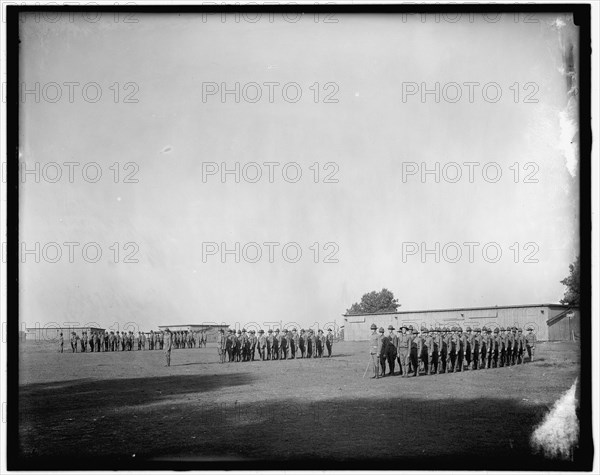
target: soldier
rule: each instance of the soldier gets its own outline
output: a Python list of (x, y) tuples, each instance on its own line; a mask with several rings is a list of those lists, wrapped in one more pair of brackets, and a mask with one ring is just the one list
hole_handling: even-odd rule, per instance
[(272, 359), (273, 343), (275, 338), (273, 334), (273, 330), (269, 328), (268, 332), (268, 336), (266, 338), (266, 349), (267, 347), (266, 359), (268, 360)]
[(329, 358), (331, 357), (333, 344), (334, 340), (334, 336), (331, 328), (328, 328), (328, 332), (326, 338), (326, 346)]
[(289, 358), (291, 354), (292, 340), (292, 332), (287, 330), (284, 331), (284, 335), (286, 340), (286, 358)]
[(238, 329), (239, 347), (240, 352), (238, 361), (244, 361), (242, 362), (248, 361), (249, 352), (248, 349), (248, 337), (247, 332), (244, 327), (241, 332)]
[(428, 329), (422, 326), (421, 330), (420, 339), (421, 339), (418, 353), (419, 355), (419, 360), (422, 365), (426, 375), (430, 374), (429, 373), (429, 344), (432, 344), (432, 340), (430, 339)]
[(429, 374), (437, 374), (439, 369), (439, 357), (440, 345), (439, 343), (440, 339), (438, 338), (439, 332), (439, 328), (430, 328), (429, 333), (429, 338), (427, 342), (427, 346), (429, 351)]
[(307, 342), (306, 346), (307, 354), (307, 358), (311, 358), (314, 350), (313, 345), (312, 330), (309, 329), (307, 333)]
[(77, 336), (75, 332), (71, 332), (70, 342), (72, 350), (72, 353), (76, 353), (77, 351), (77, 340), (76, 336)]
[(90, 331), (89, 335), (88, 336), (86, 331), (87, 340), (89, 347), (89, 351), (92, 352), (94, 351), (93, 332)]
[(318, 337), (314, 330), (311, 329), (310, 332), (309, 336), (311, 340), (312, 348), (312, 353), (311, 357), (316, 359), (317, 355), (317, 343)]
[(224, 331), (221, 327), (219, 330), (218, 346), (218, 350), (219, 360), (221, 364), (225, 362), (225, 357), (227, 349), (227, 339), (224, 333)]
[(279, 352), (280, 332), (278, 328), (277, 328), (274, 333), (273, 337), (272, 352), (272, 360), (276, 360), (279, 359)]
[(63, 353), (64, 351), (64, 339), (63, 334), (64, 333), (60, 332), (58, 340), (59, 343), (58, 347), (58, 351), (59, 353)]
[(505, 356), (507, 366), (513, 366), (513, 351), (515, 335), (513, 333), (511, 328), (507, 327), (506, 331), (505, 338), (506, 358)]
[(301, 358), (304, 358), (305, 356), (306, 351), (307, 347), (307, 334), (305, 330), (301, 329), (299, 337), (299, 341), (298, 343), (301, 354)]
[(466, 334), (464, 338), (465, 344), (464, 358), (466, 362), (466, 370), (470, 369), (472, 352), (472, 340), (474, 336), (472, 333), (471, 327), (466, 327)]
[(163, 345), (165, 353), (166, 361), (166, 365), (164, 365), (168, 367), (170, 366), (171, 358), (171, 352), (173, 344), (172, 334), (171, 333), (168, 327), (164, 331), (163, 342), (164, 340), (164, 345)]
[(395, 375), (395, 361), (397, 356), (397, 352), (396, 347), (394, 343), (396, 341), (396, 337), (394, 333), (394, 327), (390, 325), (388, 328), (389, 332), (387, 336), (383, 336), (383, 327), (379, 330), (382, 335), (382, 348), (380, 360), (381, 360), (382, 376), (385, 376), (385, 367), (386, 359), (390, 369), (390, 375)]
[(377, 331), (377, 326), (373, 323), (370, 328), (371, 328), (371, 334), (369, 339), (370, 351), (370, 355), (373, 368), (373, 374), (372, 378), (379, 378), (379, 364), (382, 348), (382, 341), (380, 336)]
[(237, 330), (237, 335), (234, 331), (234, 361), (236, 362), (240, 362), (242, 358), (242, 334), (241, 330)]
[(323, 353), (323, 346), (324, 341), (323, 334), (323, 330), (319, 329), (315, 339), (316, 347), (316, 357), (321, 358)]
[(530, 362), (533, 362), (535, 354), (535, 346), (537, 339), (534, 333), (533, 334), (533, 329), (530, 325), (527, 329), (528, 333), (524, 338), (525, 340), (525, 344), (529, 358), (530, 358)]
[(412, 337), (410, 341), (410, 358), (412, 369), (414, 372), (414, 377), (419, 376), (419, 367), (420, 353), (422, 350), (422, 339), (419, 335), (419, 332), (415, 327), (412, 332)]
[(99, 332), (99, 351), (104, 352), (105, 350), (105, 332)]
[(470, 350), (471, 349), (470, 359), (473, 365), (473, 370), (479, 369), (479, 365), (480, 353), (483, 340), (481, 333), (481, 329), (477, 327), (474, 330), (474, 334), (471, 340)]
[(273, 360), (278, 360), (279, 358), (279, 345), (280, 335), (279, 337), (280, 332), (278, 328), (276, 328), (273, 333), (273, 338), (271, 352), (272, 353), (271, 358)]
[(291, 359), (295, 359), (296, 357), (296, 352), (299, 346), (300, 338), (299, 334), (298, 334), (296, 329), (295, 326), (292, 330), (292, 336), (290, 341)]
[(250, 359), (251, 361), (255, 361), (256, 346), (257, 346), (258, 339), (255, 333), (255, 330), (250, 330), (249, 342), (250, 350)]
[(232, 329), (228, 329), (228, 334), (226, 340), (226, 350), (228, 357), (228, 361), (233, 363), (234, 359), (235, 335), (234, 337), (233, 333)]
[(288, 344), (287, 335), (287, 329), (284, 329), (279, 335), (278, 343), (279, 345), (279, 351), (280, 359), (287, 359), (287, 342)]
[(523, 362), (523, 357), (525, 345), (525, 337), (524, 337), (522, 328), (518, 327), (518, 333), (516, 339), (516, 345), (517, 349), (516, 358), (517, 364), (522, 364)]
[(456, 349), (457, 353), (456, 360), (456, 364), (454, 368), (454, 372), (459, 371), (463, 371), (463, 365), (466, 354), (466, 341), (467, 339), (465, 333), (464, 335), (462, 329), (459, 325), (457, 328), (457, 347)]
[(494, 368), (498, 367), (499, 360), (502, 344), (502, 338), (499, 334), (499, 329), (495, 328), (493, 332), (492, 342), (491, 355), (491, 362)]
[(459, 339), (457, 333), (457, 327), (451, 327), (448, 333), (447, 340), (449, 361), (449, 365), (447, 365), (447, 372), (454, 372), (456, 366), (457, 354), (459, 343)]
[(259, 356), (261, 360), (261, 361), (265, 361), (267, 358), (267, 338), (264, 334), (264, 330), (260, 329), (259, 331), (259, 335), (257, 340)]
[(400, 327), (401, 332), (396, 339), (397, 356), (399, 365), (399, 374), (403, 377), (407, 377), (409, 372), (409, 367), (410, 363), (409, 354), (410, 341), (411, 337), (407, 333), (408, 328), (405, 324)]
[(519, 350), (518, 348), (519, 344), (519, 338), (517, 334), (517, 329), (514, 325), (512, 328), (512, 365), (516, 365), (518, 360), (518, 356)]

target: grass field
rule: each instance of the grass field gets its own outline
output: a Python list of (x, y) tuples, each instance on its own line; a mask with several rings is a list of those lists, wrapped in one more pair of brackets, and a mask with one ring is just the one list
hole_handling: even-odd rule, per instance
[(139, 351), (120, 353), (57, 353), (54, 348), (29, 342), (21, 346), (19, 388), (19, 460), (28, 467), (113, 468), (136, 467), (169, 468), (174, 460), (194, 468), (209, 468), (214, 463), (233, 462), (232, 468), (315, 468), (322, 467), (359, 468), (361, 463), (373, 468), (569, 469), (569, 462), (553, 462), (533, 453), (529, 441), (532, 431), (553, 404), (579, 377), (579, 345), (571, 342), (539, 344), (535, 362), (518, 366), (412, 378), (388, 377), (377, 380), (362, 377), (368, 361), (366, 342), (343, 342), (335, 345), (333, 358), (219, 364), (215, 345), (201, 349), (173, 350), (171, 367), (164, 367), (164, 354), (160, 351)]

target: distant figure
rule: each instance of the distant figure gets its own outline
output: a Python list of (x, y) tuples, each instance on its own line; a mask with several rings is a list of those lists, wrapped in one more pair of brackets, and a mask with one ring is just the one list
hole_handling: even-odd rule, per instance
[(525, 337), (525, 339), (526, 349), (531, 362), (533, 362), (535, 354), (535, 350), (536, 338), (535, 334), (533, 332), (533, 328), (528, 326), (527, 331), (529, 332)]
[(71, 332), (71, 339), (70, 339), (72, 351), (73, 353), (77, 352), (77, 336), (75, 332)]
[(59, 352), (62, 353), (64, 352), (64, 341), (63, 334), (64, 333), (60, 332), (59, 339)]
[(218, 352), (220, 359), (220, 363), (224, 363), (225, 362), (225, 358), (227, 346), (227, 339), (222, 328), (219, 331), (219, 341)]
[(170, 365), (171, 358), (172, 340), (172, 336), (170, 331), (167, 327), (164, 332), (164, 333), (162, 341), (166, 359), (166, 364), (165, 366), (169, 367)]
[(301, 328), (298, 342), (298, 346), (301, 354), (300, 357), (303, 358), (305, 357), (306, 345), (306, 337), (305, 330)]
[(328, 354), (328, 357), (331, 357), (333, 344), (334, 340), (334, 335), (331, 328), (329, 328), (328, 331), (326, 338), (326, 346)]

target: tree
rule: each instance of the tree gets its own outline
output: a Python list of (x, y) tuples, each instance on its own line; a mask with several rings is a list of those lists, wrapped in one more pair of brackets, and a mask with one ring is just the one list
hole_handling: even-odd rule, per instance
[(374, 313), (396, 312), (398, 307), (400, 306), (397, 299), (395, 299), (393, 293), (384, 288), (380, 292), (374, 291), (363, 295), (360, 303), (353, 303), (350, 309), (347, 309), (347, 314)]
[(570, 275), (559, 282), (566, 286), (564, 297), (559, 301), (562, 304), (578, 306), (580, 301), (580, 256), (577, 256), (575, 262), (569, 265)]

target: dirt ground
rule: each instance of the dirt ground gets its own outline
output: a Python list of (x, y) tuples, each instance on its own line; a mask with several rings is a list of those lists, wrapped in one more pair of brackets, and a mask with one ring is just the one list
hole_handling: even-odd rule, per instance
[(173, 350), (171, 367), (165, 367), (163, 351), (138, 351), (119, 353), (59, 353), (52, 347), (29, 342), (21, 345), (19, 376), (19, 460), (25, 467), (80, 468), (172, 468), (175, 461), (185, 468), (225, 468), (219, 464), (245, 469), (360, 468), (363, 463), (370, 468), (489, 469), (569, 469), (569, 462), (552, 462), (533, 452), (529, 442), (530, 434), (556, 400), (573, 384), (580, 371), (578, 343), (540, 343), (535, 362), (518, 366), (412, 378), (388, 377), (377, 380), (362, 377), (368, 362), (367, 342), (342, 342), (335, 345), (333, 358), (219, 364), (215, 343), (203, 349)]

